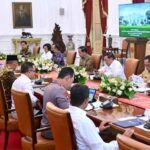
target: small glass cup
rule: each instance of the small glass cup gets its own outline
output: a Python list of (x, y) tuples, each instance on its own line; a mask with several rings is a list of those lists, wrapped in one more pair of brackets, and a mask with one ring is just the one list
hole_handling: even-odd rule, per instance
[(145, 109), (144, 114), (148, 119), (149, 121), (150, 119), (150, 109)]

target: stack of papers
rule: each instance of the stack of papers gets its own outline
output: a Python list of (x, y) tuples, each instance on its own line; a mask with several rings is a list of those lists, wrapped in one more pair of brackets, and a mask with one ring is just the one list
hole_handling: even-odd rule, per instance
[(138, 87), (140, 88), (135, 88), (133, 89), (137, 92), (145, 92), (150, 91), (150, 88), (144, 87)]
[(137, 85), (141, 85), (145, 83), (144, 82), (143, 78), (137, 75), (132, 74), (134, 75), (131, 76), (131, 80)]
[[(86, 111), (94, 109), (94, 110), (103, 109), (101, 107), (102, 101), (101, 103), (98, 99), (96, 102), (90, 103), (88, 105), (85, 109)], [(113, 104), (113, 108), (120, 106), (114, 103)]]
[(95, 109), (100, 109), (101, 103), (100, 101), (95, 101), (97, 102), (89, 103), (88, 106), (84, 109), (88, 111), (89, 110), (93, 110), (91, 109), (97, 110)]

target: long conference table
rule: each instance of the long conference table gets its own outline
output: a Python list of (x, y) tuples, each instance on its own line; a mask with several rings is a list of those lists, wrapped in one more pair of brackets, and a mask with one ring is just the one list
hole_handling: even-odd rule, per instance
[[(95, 124), (99, 125), (100, 122), (103, 121), (107, 120), (108, 121), (114, 122), (121, 118), (130, 117), (139, 115), (144, 114), (144, 112), (145, 110), (136, 106), (133, 106), (128, 104), (122, 103), (124, 102), (118, 102), (119, 107), (114, 108), (110, 109), (101, 109), (101, 108), (97, 110), (92, 109), (94, 110), (87, 111), (87, 115), (93, 120)], [(144, 143), (146, 143), (150, 145), (150, 131), (148, 132), (136, 127), (131, 127), (134, 129), (134, 133), (133, 138), (134, 138)], [(86, 83), (90, 88), (93, 88), (98, 89), (100, 82), (101, 81), (87, 80)], [(110, 125), (113, 130), (117, 130), (116, 131), (121, 133), (125, 131), (126, 128), (123, 128), (113, 124), (112, 122)], [(34, 91), (35, 91), (35, 95), (39, 98), (42, 98), (43, 96), (43, 90), (40, 88), (35, 88)], [(56, 79), (58, 74), (58, 73), (54, 71), (50, 73), (45, 75), (45, 78), (49, 78)], [(150, 96), (146, 96), (146, 97), (150, 99)], [(119, 101), (119, 97), (118, 100)]]

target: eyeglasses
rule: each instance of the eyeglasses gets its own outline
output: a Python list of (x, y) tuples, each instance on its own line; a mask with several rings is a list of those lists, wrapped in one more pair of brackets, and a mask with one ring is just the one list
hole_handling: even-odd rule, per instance
[(29, 70), (29, 72), (37, 72), (34, 70)]

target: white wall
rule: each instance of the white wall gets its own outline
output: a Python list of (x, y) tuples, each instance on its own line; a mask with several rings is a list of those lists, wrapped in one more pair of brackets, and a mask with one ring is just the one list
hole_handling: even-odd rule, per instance
[[(25, 29), (26, 32), (30, 32), (32, 33), (34, 37), (41, 37), (42, 39), (41, 46), (45, 43), (50, 41), (55, 22), (59, 24), (61, 28), (63, 36), (64, 42), (67, 43), (68, 41), (67, 35), (70, 34), (74, 34), (73, 40), (77, 50), (77, 47), (84, 44), (85, 42), (85, 24), (84, 15), (82, 11), (82, 0), (3, 0), (3, 1), (0, 6), (0, 16), (1, 20), (0, 29), (0, 51), (6, 51), (4, 52), (9, 53), (13, 52), (13, 47), (11, 39), (14, 37), (20, 37), (21, 35), (22, 29), (13, 29), (12, 8), (12, 2), (32, 2), (33, 24), (33, 28), (31, 29)], [(131, 0), (108, 0), (108, 16), (107, 35), (111, 34), (113, 37), (113, 46), (116, 47), (121, 47), (121, 42), (122, 40), (123, 39), (119, 38), (118, 7), (119, 4), (131, 3), (133, 1)], [(64, 8), (64, 14), (62, 17), (59, 13), (60, 8)]]
[[(0, 16), (1, 20), (0, 31), (0, 51), (6, 51), (4, 52), (9, 53), (13, 52), (13, 47), (11, 39), (15, 37), (20, 37), (21, 35), (22, 29), (13, 29), (12, 8), (12, 2), (32, 2), (33, 27), (33, 28), (29, 29), (29, 28), (25, 29), (26, 32), (30, 32), (32, 33), (34, 37), (41, 37), (42, 41), (41, 46), (46, 42), (50, 42), (52, 32), (54, 27), (54, 23), (58, 23), (60, 25), (65, 43), (68, 41), (67, 36), (69, 34), (73, 34), (74, 36), (73, 40), (76, 44), (76, 46), (84, 44), (85, 36), (85, 24), (84, 15), (82, 11), (82, 1), (80, 0), (5, 0), (1, 3), (0, 8)], [(60, 8), (64, 8), (64, 14), (62, 17), (59, 13)]]
[(108, 0), (108, 11), (107, 26), (107, 35), (111, 34), (113, 38), (113, 44), (112, 42), (113, 47), (121, 47), (121, 44), (122, 38), (119, 37), (119, 6), (118, 8), (119, 4), (125, 4), (132, 3), (132, 0)]
[(107, 28), (107, 34), (112, 34), (110, 35), (118, 36), (119, 34), (119, 4), (125, 4), (132, 3), (132, 0), (108, 0), (108, 13)]
[[(84, 17), (82, 10), (82, 4), (81, 0), (21, 0), (21, 2), (32, 2), (33, 23), (33, 28), (31, 29), (25, 29), (25, 30), (33, 33), (34, 34), (51, 34), (54, 27), (54, 22), (58, 23), (61, 27), (63, 33), (71, 33), (75, 34), (79, 33), (81, 34), (85, 34), (85, 30)], [(20, 2), (20, 0), (5, 0), (0, 6), (0, 14), (1, 22), (0, 31), (0, 35), (20, 35), (21, 29), (13, 29), (12, 8), (12, 2)], [(59, 10), (60, 8), (64, 8), (64, 15), (60, 17)]]

